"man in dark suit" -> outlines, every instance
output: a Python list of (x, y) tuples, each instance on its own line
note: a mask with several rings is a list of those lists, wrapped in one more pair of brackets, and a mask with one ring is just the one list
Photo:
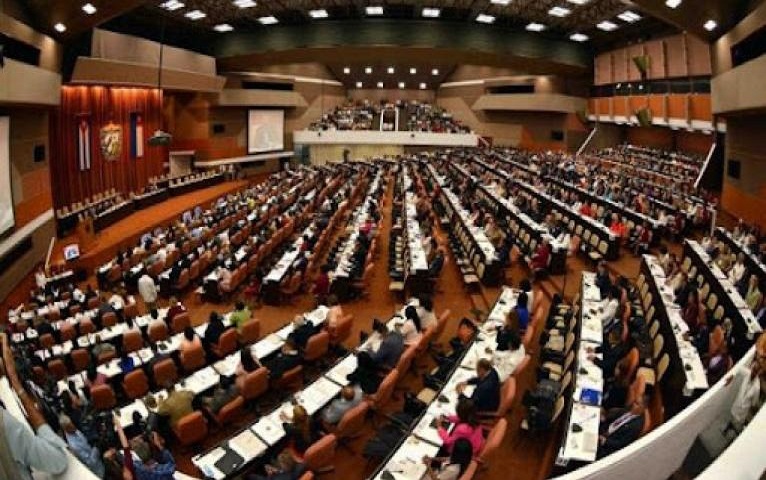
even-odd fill
[(500, 404), (501, 386), (498, 374), (488, 359), (482, 358), (477, 363), (476, 368), (477, 376), (464, 383), (458, 384), (457, 390), (462, 398), (469, 398), (462, 393), (468, 385), (474, 385), (475, 389), (473, 393), (470, 397), (474, 404), (477, 412), (493, 412), (497, 410)]
[(644, 414), (646, 406), (646, 401), (643, 396), (639, 396), (628, 409), (620, 409), (610, 412), (602, 422), (602, 431), (599, 437), (598, 457), (602, 458), (610, 454), (623, 448), (639, 438), (644, 426)]
[(404, 343), (402, 335), (396, 331), (390, 331), (384, 323), (376, 321), (373, 327), (377, 333), (383, 337), (377, 350), (369, 353), (371, 360), (377, 364), (378, 368), (383, 369), (393, 369), (399, 361), (404, 349)]
[(305, 317), (301, 315), (297, 315), (293, 321), (293, 331), (289, 334), (289, 338), (292, 338), (293, 342), (301, 349), (305, 348), (310, 337), (317, 333), (319, 329), (310, 322), (306, 321)]

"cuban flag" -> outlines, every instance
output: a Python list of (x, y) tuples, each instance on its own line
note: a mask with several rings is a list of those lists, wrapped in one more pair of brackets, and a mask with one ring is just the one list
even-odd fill
[(144, 135), (143, 118), (142, 114), (138, 112), (131, 113), (130, 124), (130, 138), (131, 158), (138, 159), (144, 157)]
[(80, 171), (90, 170), (91, 166), (91, 153), (90, 130), (90, 122), (88, 116), (80, 116), (77, 127), (78, 131), (78, 162)]

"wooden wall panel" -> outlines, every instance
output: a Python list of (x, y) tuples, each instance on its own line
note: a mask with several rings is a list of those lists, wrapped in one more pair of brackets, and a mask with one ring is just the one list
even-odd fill
[(692, 76), (710, 76), (712, 73), (710, 46), (703, 41), (692, 35), (687, 35), (686, 38), (688, 55), (689, 75)]
[(597, 85), (601, 85), (613, 83), (612, 66), (612, 59), (611, 54), (607, 52), (608, 53), (603, 53), (597, 56), (594, 63), (595, 73), (594, 83)]
[(646, 51), (645, 48), (645, 44), (639, 44), (628, 47), (627, 52), (627, 57), (628, 79), (631, 81), (637, 81), (641, 80), (641, 75), (633, 60), (633, 58), (644, 55)]
[(673, 131), (667, 128), (651, 127), (626, 127), (627, 141), (632, 144), (663, 149), (673, 149)]
[(613, 83), (628, 82), (628, 76), (627, 65), (628, 53), (626, 48), (622, 48), (624, 49), (619, 49), (612, 52), (614, 74)]
[(672, 94), (668, 96), (668, 117), (670, 118), (683, 119), (688, 120), (688, 102), (689, 96), (685, 94)]
[(663, 95), (653, 95), (648, 97), (649, 107), (652, 113), (653, 118), (663, 118), (663, 119), (667, 117), (666, 106), (666, 97)]
[(648, 96), (644, 95), (638, 95), (634, 96), (628, 97), (629, 107), (628, 106), (631, 116), (637, 110), (647, 107), (649, 103), (648, 100)]
[(701, 132), (691, 132), (680, 130), (675, 132), (675, 137), (676, 147), (678, 150), (696, 153), (702, 155), (707, 155), (709, 151), (714, 139), (713, 135), (707, 135)]
[(646, 52), (650, 59), (650, 66), (648, 74), (648, 79), (659, 79), (666, 78), (667, 73), (666, 68), (665, 48), (662, 40), (655, 40), (646, 43)]
[(631, 112), (628, 107), (628, 97), (614, 97), (612, 101), (613, 105), (613, 116), (630, 116)]
[(712, 121), (713, 117), (712, 115), (711, 94), (692, 94), (689, 99), (689, 107), (690, 119), (695, 120)]
[(689, 72), (688, 67), (688, 60), (686, 44), (686, 38), (682, 33), (665, 39), (665, 48), (667, 56), (667, 63), (668, 69), (667, 74), (669, 78), (688, 76)]

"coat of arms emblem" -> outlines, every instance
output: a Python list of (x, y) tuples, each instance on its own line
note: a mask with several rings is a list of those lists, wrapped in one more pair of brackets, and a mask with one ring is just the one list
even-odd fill
[(122, 127), (111, 122), (100, 130), (100, 147), (103, 158), (108, 161), (114, 161), (119, 159), (122, 147)]

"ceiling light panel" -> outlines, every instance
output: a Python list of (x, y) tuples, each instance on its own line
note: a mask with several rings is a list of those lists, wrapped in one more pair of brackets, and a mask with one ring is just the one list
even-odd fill
[(526, 30), (534, 32), (540, 32), (546, 29), (545, 25), (540, 23), (532, 22), (533, 23), (529, 23), (526, 27)]
[(716, 29), (718, 25), (716, 21), (711, 19), (706, 22), (703, 26), (706, 31), (712, 31)]
[(371, 16), (379, 16), (384, 14), (384, 10), (383, 6), (367, 6), (365, 9), (366, 15)]
[(256, 5), (256, 1), (252, 0), (234, 0), (233, 3), (237, 7), (242, 9), (255, 7)]
[(505, 6), (507, 6), (510, 2), (511, 4), (511, 0), (491, 0), (491, 3), (494, 4)]
[(476, 19), (475, 20), (480, 23), (491, 24), (495, 22), (495, 17), (491, 15), (483, 14), (484, 13), (477, 15)]
[(569, 36), (570, 40), (578, 42), (584, 42), (590, 39), (587, 35), (580, 33), (575, 33)]
[(271, 25), (276, 24), (278, 23), (278, 19), (276, 17), (272, 16), (263, 16), (258, 19), (259, 22), (263, 25)]
[(166, 10), (170, 11), (174, 11), (184, 7), (185, 5), (184, 3), (177, 0), (169, 0), (160, 4), (160, 7)]
[(213, 29), (218, 32), (224, 33), (233, 31), (234, 29), (231, 25), (227, 24), (223, 23), (225, 24), (219, 24), (214, 26)]
[(438, 8), (428, 7), (426, 7), (422, 9), (422, 15), (423, 17), (432, 18), (437, 18), (441, 15), (441, 10)]
[(185, 17), (189, 19), (194, 21), (199, 20), (206, 17), (206, 14), (200, 10), (196, 9), (188, 12), (184, 14)]
[(314, 19), (322, 19), (330, 17), (326, 9), (317, 9), (315, 10), (310, 10), (309, 12), (309, 16)]
[(628, 10), (616, 16), (620, 19), (628, 23), (633, 23), (638, 21), (642, 19), (641, 15), (629, 10)]
[(91, 3), (87, 3), (82, 6), (82, 9), (86, 14), (91, 15), (95, 14), (97, 10), (95, 6)]
[(609, 32), (616, 30), (619, 26), (613, 22), (609, 21), (602, 21), (595, 26), (600, 30), (604, 31)]
[(59, 22), (54, 25), (54, 29), (58, 32), (61, 33), (65, 32), (67, 28), (64, 24)]
[(676, 9), (682, 2), (682, 0), (666, 0), (665, 4), (670, 8)]
[(562, 18), (568, 16), (571, 12), (571, 10), (567, 8), (558, 6), (554, 6), (556, 7), (551, 8), (548, 12), (549, 15)]

